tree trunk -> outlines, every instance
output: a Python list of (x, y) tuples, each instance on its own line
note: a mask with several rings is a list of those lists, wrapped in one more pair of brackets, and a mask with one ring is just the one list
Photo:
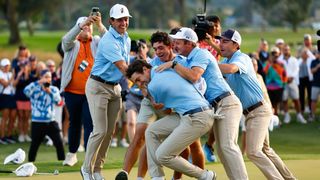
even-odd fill
[(180, 10), (180, 22), (182, 25), (185, 24), (185, 0), (180, 0), (178, 1), (181, 9)]
[(298, 31), (298, 24), (296, 23), (292, 23), (292, 28), (293, 32), (297, 33)]
[(18, 4), (17, 0), (6, 0), (5, 5), (6, 3), (6, 14), (5, 12), (6, 19), (9, 25), (10, 35), (8, 43), (11, 45), (15, 44), (19, 44), (21, 43), (21, 39), (18, 26), (18, 14), (16, 10), (17, 2)]
[(27, 27), (29, 35), (29, 36), (33, 36), (34, 34), (34, 30), (32, 21), (29, 17), (27, 20)]

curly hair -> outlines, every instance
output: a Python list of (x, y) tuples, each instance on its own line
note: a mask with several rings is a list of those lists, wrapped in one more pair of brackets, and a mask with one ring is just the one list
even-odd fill
[(168, 46), (172, 44), (172, 42), (169, 36), (166, 32), (162, 32), (158, 31), (154, 33), (153, 33), (150, 40), (151, 44), (152, 45), (157, 42), (163, 42), (163, 44)]

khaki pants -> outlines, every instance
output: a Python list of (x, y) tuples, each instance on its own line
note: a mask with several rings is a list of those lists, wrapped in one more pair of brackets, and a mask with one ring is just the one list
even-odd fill
[(240, 120), (242, 112), (242, 107), (241, 103), (237, 97), (233, 94), (219, 101), (216, 113), (224, 117), (220, 119), (215, 120), (215, 122), (213, 126), (213, 130), (217, 145), (217, 151), (222, 164), (223, 164), (224, 168), (229, 179), (234, 180), (247, 180), (248, 178), (246, 169), (241, 151), (237, 143)]
[(246, 116), (246, 129), (247, 155), (250, 160), (257, 166), (268, 179), (273, 180), (292, 179), (296, 179), (281, 159), (270, 146), (269, 141), (269, 137), (268, 128), (272, 114), (270, 106), (264, 102), (263, 105), (257, 108), (251, 112)]
[(93, 126), (93, 130), (88, 140), (87, 149), (84, 162), (83, 167), (86, 172), (100, 172), (103, 166), (105, 158), (105, 155), (108, 149), (114, 129), (116, 121), (118, 117), (121, 105), (121, 97), (120, 93), (121, 89), (120, 85), (112, 86), (114, 85), (108, 85), (89, 78), (86, 85), (86, 94), (88, 101), (90, 112), (92, 118)]
[(179, 156), (182, 151), (200, 137), (211, 129), (215, 119), (212, 118), (213, 110), (208, 110), (206, 111), (197, 113), (190, 115), (180, 116), (176, 114), (174, 115), (169, 115), (155, 122), (148, 127), (145, 134), (147, 151), (148, 163), (148, 169), (151, 177), (161, 177), (165, 176), (162, 165), (189, 176), (193, 177), (200, 178), (202, 174), (206, 171), (192, 164), (183, 158)]

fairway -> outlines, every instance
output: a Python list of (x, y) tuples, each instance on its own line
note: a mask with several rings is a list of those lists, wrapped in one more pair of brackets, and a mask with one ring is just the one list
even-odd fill
[[(320, 160), (287, 160), (285, 162), (289, 168), (299, 180), (318, 180), (320, 177), (320, 173), (319, 169), (320, 165)], [(35, 175), (30, 177), (26, 179), (38, 180), (46, 179), (47, 180), (55, 180), (59, 179), (60, 180), (81, 179), (81, 176), (79, 172), (72, 172), (68, 173), (62, 173), (56, 176), (52, 175)], [(266, 179), (256, 166), (250, 162), (246, 162), (247, 172), (248, 170), (249, 179), (255, 180)], [(221, 163), (212, 164), (212, 163), (205, 166), (208, 169), (213, 170), (218, 174), (217, 179), (222, 180), (226, 180), (228, 179), (224, 171), (223, 167)], [(119, 170), (120, 169), (109, 169), (107, 170), (103, 170), (103, 174), (106, 180), (113, 180)], [(129, 177), (130, 180), (136, 179), (137, 169), (135, 166), (132, 171)], [(24, 180), (27, 178), (23, 178), (15, 177), (12, 173), (10, 176), (4, 177), (0, 177), (0, 179), (13, 179), (17, 180), (19, 179)], [(166, 179), (169, 180), (171, 179), (172, 171), (168, 169), (165, 169), (166, 175)], [(189, 177), (185, 176), (183, 178), (184, 180), (193, 179)], [(145, 180), (151, 179), (148, 175)]]

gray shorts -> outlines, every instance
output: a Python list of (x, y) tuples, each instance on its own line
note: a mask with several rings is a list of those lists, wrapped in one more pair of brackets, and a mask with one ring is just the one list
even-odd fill
[(318, 98), (320, 93), (320, 87), (312, 86), (311, 93), (311, 100), (313, 101), (317, 101)]
[(294, 82), (290, 82), (292, 83), (287, 84), (285, 88), (284, 88), (282, 100), (284, 101), (288, 100), (289, 97), (294, 100), (298, 100), (299, 98), (299, 90), (298, 85)]
[(159, 119), (165, 116), (167, 116), (160, 111), (156, 110), (155, 110), (153, 106), (152, 105), (150, 100), (146, 98), (144, 98), (141, 102), (140, 110), (137, 119), (137, 123), (143, 123), (150, 124)]
[(125, 109), (126, 111), (131, 110), (133, 110), (138, 113), (140, 109), (142, 98), (143, 100), (143, 96), (139, 96), (131, 93), (128, 93), (126, 97), (126, 104)]

